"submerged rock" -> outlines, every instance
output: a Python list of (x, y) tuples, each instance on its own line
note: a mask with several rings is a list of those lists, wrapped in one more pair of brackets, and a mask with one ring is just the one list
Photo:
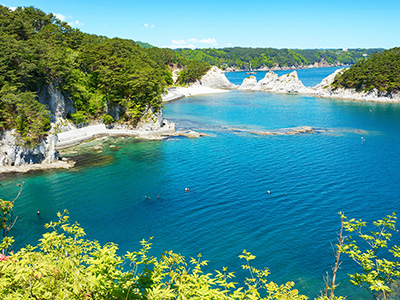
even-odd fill
[(310, 126), (304, 126), (300, 128), (296, 128), (286, 131), (267, 131), (251, 132), (249, 133), (260, 135), (291, 135), (304, 134), (306, 133), (313, 134), (317, 132)]

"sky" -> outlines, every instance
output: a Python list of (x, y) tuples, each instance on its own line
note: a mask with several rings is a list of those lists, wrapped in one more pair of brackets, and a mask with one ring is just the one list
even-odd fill
[(332, 0), (328, 1), (274, 0), (217, 0), (185, 1), (149, 0), (145, 1), (127, 0), (34, 0), (26, 1), (0, 0), (0, 4), (11, 8), (33, 6), (47, 13), (52, 13), (62, 20), (86, 33), (123, 38), (146, 42), (158, 47), (186, 48), (263, 47), (300, 49), (357, 48), (391, 48), (400, 46), (400, 0)]

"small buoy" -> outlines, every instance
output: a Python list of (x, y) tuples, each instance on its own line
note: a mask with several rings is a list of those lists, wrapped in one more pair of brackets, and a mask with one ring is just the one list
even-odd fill
[(268, 189), (267, 193), (270, 194), (271, 193)]
[(40, 211), (37, 211), (37, 215), (40, 215)]

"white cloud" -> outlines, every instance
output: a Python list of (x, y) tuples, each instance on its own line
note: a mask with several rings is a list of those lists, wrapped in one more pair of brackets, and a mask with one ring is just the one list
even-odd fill
[(81, 27), (85, 25), (78, 20), (74, 20), (76, 21), (70, 22), (68, 24), (69, 26), (74, 27)]
[(61, 21), (65, 21), (66, 20), (66, 16), (63, 15), (59, 13), (54, 13), (54, 16)]
[(191, 39), (183, 40), (173, 40), (171, 41), (172, 45), (170, 46), (162, 46), (165, 48), (173, 48), (171, 49), (180, 48), (194, 48), (199, 47), (195, 45), (198, 44), (208, 44), (214, 46), (218, 45), (217, 41), (213, 38), (203, 39), (189, 38)]
[(11, 11), (15, 11), (17, 8), (18, 7), (8, 7)]
[[(85, 25), (78, 20), (70, 20), (73, 19), (72, 16), (67, 17), (62, 14), (58, 13), (53, 13), (54, 16), (59, 20), (63, 22), (67, 22), (69, 26), (74, 27), (81, 27)], [(67, 20), (68, 19), (68, 22)]]
[(152, 24), (151, 25), (146, 23), (145, 22), (144, 27), (148, 29), (152, 29), (156, 27), (154, 26), (156, 25)]
[(205, 39), (199, 40), (200, 43), (209, 44), (215, 46), (217, 45), (217, 41), (213, 38), (207, 38), (209, 39)]

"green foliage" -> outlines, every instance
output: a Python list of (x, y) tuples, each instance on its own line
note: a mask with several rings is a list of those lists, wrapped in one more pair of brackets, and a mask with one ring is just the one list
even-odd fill
[(350, 49), (346, 51), (336, 49), (330, 50), (306, 49), (307, 50), (295, 49), (256, 48), (249, 48), (233, 47), (235, 48), (211, 49), (177, 49), (176, 51), (185, 58), (195, 60), (199, 62), (205, 62), (209, 64), (223, 67), (226, 66), (235, 67), (239, 69), (248, 69), (250, 63), (253, 69), (264, 67), (270, 68), (275, 66), (282, 67), (297, 67), (304, 66), (325, 61), (330, 64), (338, 63), (347, 64), (353, 64), (362, 59), (364, 54), (370, 55), (375, 52), (384, 50), (382, 49)]
[(14, 128), (17, 134), (16, 139), (22, 144), (29, 147), (33, 147), (39, 144), (50, 128), (50, 116), (44, 105), (38, 102), (35, 98), (34, 92), (24, 92), (16, 93), (16, 88), (14, 87), (3, 86), (0, 92), (0, 131)]
[(209, 70), (211, 66), (208, 64), (195, 61), (190, 61), (184, 69), (180, 71), (178, 79), (178, 83), (181, 84), (188, 84), (194, 82), (199, 79)]
[(242, 268), (249, 271), (250, 277), (246, 279), (244, 285), (239, 287), (237, 283), (233, 282), (234, 272), (228, 272), (226, 268), (213, 274), (204, 272), (203, 268), (207, 265), (207, 261), (201, 259), (201, 255), (186, 262), (184, 257), (171, 251), (163, 253), (159, 259), (148, 255), (152, 244), (146, 240), (141, 241), (141, 250), (127, 253), (123, 257), (117, 254), (118, 246), (112, 243), (101, 246), (97, 241), (84, 239), (85, 233), (78, 223), (71, 224), (66, 211), (58, 214), (58, 221), (46, 225), (50, 232), (45, 233), (37, 246), (27, 246), (16, 253), (5, 256), (0, 260), (0, 299), (155, 299), (238, 299), (288, 299), (299, 300), (308, 299), (293, 288), (294, 282), (279, 285), (267, 280), (268, 270), (259, 270), (250, 265), (250, 261), (256, 257), (245, 250), (239, 257), (246, 261)]
[[(122, 116), (122, 121), (135, 124), (147, 108), (151, 107), (156, 110), (161, 107), (161, 95), (168, 85), (173, 85), (171, 67), (183, 67), (190, 62), (171, 49), (160, 49), (147, 44), (119, 38), (110, 39), (106, 37), (86, 34), (57, 19), (53, 14), (47, 14), (33, 7), (18, 8), (13, 11), (6, 7), (0, 5), (0, 90), (13, 88), (14, 102), (20, 99), (29, 97), (29, 104), (38, 115), (40, 110), (47, 113), (43, 108), (33, 104), (35, 95), (47, 84), (54, 84), (67, 97), (73, 101), (77, 113), (71, 115), (76, 123), (94, 119), (100, 119), (109, 114), (108, 108), (119, 106), (119, 110), (125, 112)], [(4, 118), (15, 113), (13, 106), (3, 104), (0, 108), (5, 115), (0, 117), (0, 130), (15, 128), (27, 142), (33, 144), (45, 127), (39, 123), (33, 137), (28, 137), (34, 124), (26, 121), (24, 117), (13, 122)], [(191, 65), (187, 76), (188, 80), (199, 73), (203, 74), (203, 69), (199, 71), (194, 70), (195, 65)], [(204, 64), (197, 64), (202, 68)]]
[(376, 53), (369, 57), (362, 60), (342, 73), (336, 76), (333, 86), (337, 88), (342, 87), (349, 88), (353, 88), (359, 91), (365, 91), (367, 92), (376, 89), (382, 92), (387, 92), (400, 91), (400, 48), (397, 47), (380, 53)]
[(113, 123), (114, 121), (113, 117), (109, 115), (103, 115), (102, 118), (102, 120), (105, 125), (109, 125)]
[(349, 220), (343, 215), (345, 230), (350, 234), (356, 234), (357, 238), (350, 235), (346, 238), (345, 243), (340, 247), (340, 251), (346, 254), (350, 257), (362, 268), (363, 272), (359, 273), (350, 274), (351, 283), (357, 286), (361, 286), (367, 290), (377, 299), (388, 299), (388, 295), (392, 292), (390, 285), (395, 279), (400, 277), (400, 247), (390, 244), (390, 242), (393, 232), (398, 232), (395, 228), (396, 218), (395, 212), (382, 219), (373, 222), (374, 228), (368, 232), (364, 232), (367, 226), (366, 222), (354, 219)]

